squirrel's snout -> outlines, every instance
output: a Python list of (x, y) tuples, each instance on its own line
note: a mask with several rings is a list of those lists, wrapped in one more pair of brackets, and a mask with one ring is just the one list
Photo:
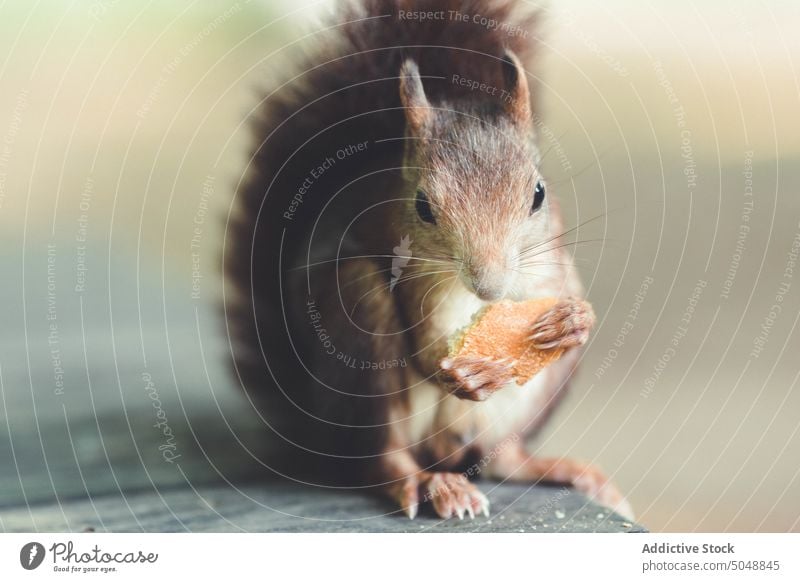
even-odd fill
[(464, 272), (462, 278), (466, 286), (479, 298), (484, 301), (496, 301), (502, 299), (505, 295), (508, 289), (508, 274), (503, 265), (497, 265), (489, 266), (468, 264)]
[(481, 300), (490, 302), (499, 300), (503, 298), (505, 294), (505, 290), (497, 287), (492, 287), (480, 286), (475, 289), (475, 293)]

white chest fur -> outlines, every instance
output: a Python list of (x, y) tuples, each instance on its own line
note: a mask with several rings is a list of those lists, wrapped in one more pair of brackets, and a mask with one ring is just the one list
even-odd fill
[[(441, 448), (443, 441), (449, 448), (473, 444), (483, 449), (490, 449), (515, 432), (524, 433), (536, 424), (537, 416), (549, 407), (568, 371), (568, 367), (557, 362), (522, 386), (512, 383), (497, 392), (483, 403), (461, 400), (445, 392), (436, 382), (419, 377), (413, 379), (409, 394), (409, 411), (405, 422), (407, 443), (415, 448), (434, 446)], [(466, 290), (453, 289), (430, 315), (432, 327), (438, 337), (448, 337), (471, 322), (475, 313), (486, 304)]]
[(470, 443), (489, 450), (512, 433), (525, 433), (535, 426), (538, 415), (546, 410), (564, 377), (553, 370), (545, 370), (522, 386), (512, 383), (497, 392), (484, 402), (473, 402), (459, 399), (444, 392), (438, 384), (420, 379), (420, 383), (411, 388), (409, 402), (410, 410), (406, 421), (408, 442), (415, 447), (424, 447), (429, 439), (440, 440), (444, 437), (457, 437), (447, 439), (462, 445)]

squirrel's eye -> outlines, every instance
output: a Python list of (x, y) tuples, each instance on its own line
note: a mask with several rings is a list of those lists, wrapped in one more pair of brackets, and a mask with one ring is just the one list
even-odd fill
[(427, 196), (424, 191), (418, 189), (415, 204), (418, 215), (424, 221), (432, 224), (436, 224), (435, 218), (432, 212), (430, 203)]
[(542, 181), (538, 180), (535, 186), (534, 193), (534, 198), (533, 203), (531, 207), (531, 214), (539, 210), (543, 203), (545, 196), (545, 187)]

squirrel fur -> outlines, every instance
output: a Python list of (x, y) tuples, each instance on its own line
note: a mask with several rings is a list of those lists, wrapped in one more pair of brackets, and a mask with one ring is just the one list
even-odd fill
[[(488, 513), (490, 504), (471, 477), (564, 482), (627, 515), (628, 503), (595, 467), (568, 459), (534, 457), (525, 451), (524, 439), (540, 427), (562, 396), (595, 319), (562, 238), (563, 230), (558, 205), (540, 172), (534, 122), (538, 13), (513, 0), (355, 0), (337, 4), (336, 12), (296, 57), (290, 74), (266, 92), (253, 125), (256, 142), (225, 233), (225, 315), (236, 377), (262, 416), (278, 449), (269, 466), (287, 478), (342, 487), (367, 487), (382, 493), (413, 519), (426, 501), (441, 518)], [(489, 301), (556, 296), (561, 300), (530, 329), (532, 346), (568, 348), (564, 356), (521, 387), (513, 385), (508, 362), (448, 359), (446, 341)]]

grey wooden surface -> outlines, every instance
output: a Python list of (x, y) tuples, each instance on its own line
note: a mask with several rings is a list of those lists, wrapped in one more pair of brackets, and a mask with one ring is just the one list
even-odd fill
[(491, 517), (440, 520), (430, 512), (425, 512), (412, 521), (379, 499), (369, 495), (312, 488), (290, 483), (268, 483), (177, 488), (163, 491), (143, 491), (125, 495), (111, 494), (92, 499), (73, 499), (61, 503), (3, 510), (3, 525), (6, 531), (129, 531), (256, 532), (638, 532), (644, 529), (588, 502), (580, 494), (551, 487), (482, 483), (481, 487), (493, 501)]
[(367, 493), (315, 487), (277, 480), (263, 461), (265, 433), (245, 409), (229, 413), (235, 424), (205, 410), (171, 418), (180, 457), (172, 463), (166, 462), (158, 449), (163, 436), (153, 428), (149, 410), (131, 411), (126, 415), (110, 414), (28, 424), (0, 439), (0, 526), (3, 531), (105, 531), (125, 532), (154, 531), (407, 532), (445, 531), (468, 532), (636, 532), (644, 529), (594, 504), (570, 488), (479, 482), (493, 504), (491, 517), (439, 520), (428, 507), (412, 522), (385, 501)]

